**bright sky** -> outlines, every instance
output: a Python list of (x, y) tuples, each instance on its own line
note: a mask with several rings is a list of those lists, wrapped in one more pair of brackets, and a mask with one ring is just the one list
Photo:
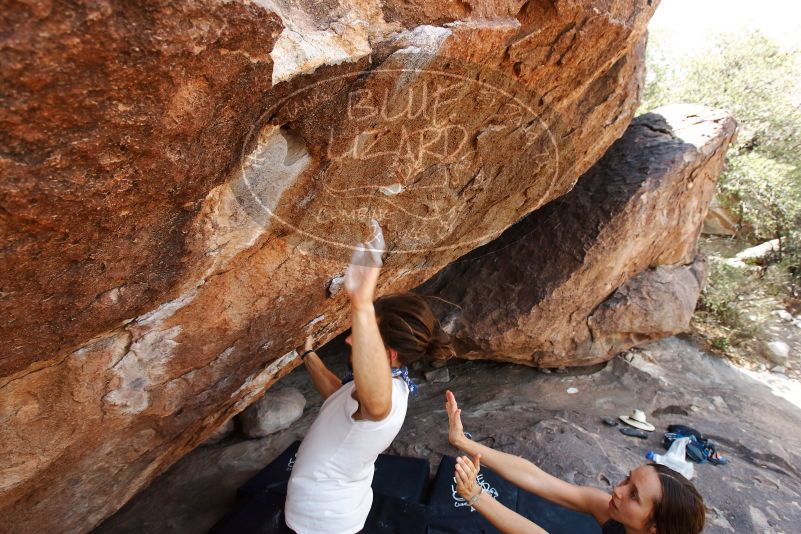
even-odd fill
[(706, 47), (707, 38), (718, 33), (758, 29), (783, 47), (801, 49), (801, 2), (795, 0), (662, 0), (649, 25), (649, 29), (656, 31), (669, 31), (673, 37), (669, 40), (675, 51), (690, 52)]

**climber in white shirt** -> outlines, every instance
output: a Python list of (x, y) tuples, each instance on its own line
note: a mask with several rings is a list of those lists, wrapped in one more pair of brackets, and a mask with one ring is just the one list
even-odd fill
[(303, 360), (316, 388), (325, 400), (318, 415), (299, 448), (289, 482), (285, 507), (286, 525), (299, 534), (353, 534), (363, 529), (373, 501), (371, 486), (376, 458), (391, 444), (403, 424), (409, 393), (415, 394), (416, 387), (410, 379), (405, 366), (423, 357), (445, 359), (453, 354), (449, 339), (423, 297), (412, 293), (390, 295), (373, 302), (374, 292), (382, 264), (384, 241), (380, 226), (373, 220), (371, 240), (356, 247), (345, 277), (345, 287), (351, 303), (352, 331), (346, 341), (351, 347), (352, 382), (348, 377), (343, 381), (330, 371), (312, 349), (311, 339), (307, 339)]

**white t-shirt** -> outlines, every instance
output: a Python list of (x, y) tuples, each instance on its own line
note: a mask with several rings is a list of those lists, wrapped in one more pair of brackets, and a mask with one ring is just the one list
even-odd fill
[(389, 415), (380, 421), (354, 420), (352, 416), (360, 405), (352, 398), (355, 382), (346, 383), (326, 400), (298, 450), (288, 485), (285, 513), (287, 525), (299, 534), (354, 534), (362, 529), (372, 504), (372, 482), (375, 462), (379, 454), (389, 447), (404, 422), (409, 394), (408, 386), (400, 379), (393, 379), (392, 406)]

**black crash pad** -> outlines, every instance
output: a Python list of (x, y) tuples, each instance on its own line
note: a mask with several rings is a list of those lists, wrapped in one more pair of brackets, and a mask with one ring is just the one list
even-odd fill
[(426, 506), (422, 504), (408, 501), (398, 498), (375, 493), (371, 509), (362, 532), (366, 534), (427, 534)]
[(516, 511), (521, 515), (532, 521), (551, 534), (601, 534), (601, 528), (599, 524), (591, 515), (574, 511), (527, 492), (520, 490), (519, 492)]
[[(454, 478), (455, 458), (443, 455), (426, 506), (420, 504), (428, 486), (429, 462), (424, 459), (382, 455), (377, 459), (373, 483), (374, 501), (363, 532), (381, 534), (497, 534), (497, 530), (477, 512), (473, 510), (456, 494)], [(239, 506), (227, 514), (210, 532), (214, 534), (286, 534), (291, 532), (284, 524), (283, 510), (287, 484), (300, 442), (296, 441), (272, 462), (240, 488), (238, 495)], [(572, 511), (519, 489), (482, 465), (480, 476), (483, 487), (501, 503), (538, 524), (551, 534), (598, 534), (602, 530), (591, 516)]]
[(295, 459), (296, 454), (301, 442), (295, 441), (267, 466), (250, 479), (242, 486), (237, 490), (237, 499), (240, 501), (245, 501), (250, 499), (257, 494), (265, 491), (269, 491), (285, 495), (288, 482)]
[[(428, 513), (429, 534), (455, 533), (476, 534), (496, 534), (500, 532), (495, 528), (475, 510), (468, 506), (465, 500), (457, 495), (454, 474), (456, 462), (454, 457), (448, 456), (443, 456), (436, 475), (428, 502), (429, 507)], [(482, 466), (479, 476), (479, 481), (484, 489), (505, 506), (513, 510), (517, 509), (518, 488), (500, 477), (489, 469)]]
[[(291, 530), (286, 526), (283, 511), (285, 496), (277, 493), (266, 491), (256, 495), (246, 503), (225, 517), (210, 530), (208, 534), (292, 534)], [(368, 534), (427, 534), (426, 514), (426, 508), (423, 504), (409, 502), (396, 498), (375, 494), (372, 506), (362, 532)]]
[(429, 481), (430, 464), (426, 459), (380, 454), (376, 462), (372, 486), (374, 493), (414, 503), (422, 503)]
[[(429, 462), (424, 459), (381, 454), (378, 458), (375, 465), (375, 472), (372, 484), (373, 492), (407, 501), (421, 503), (428, 484)], [(238, 490), (237, 497), (239, 501), (246, 501), (258, 493), (268, 491), (285, 495), (287, 490), (287, 485), (300, 443), (296, 441), (272, 462), (249, 480)]]
[(285, 526), (283, 510), (286, 496), (280, 494), (266, 491), (256, 494), (244, 504), (235, 509), (219, 520), (209, 532), (209, 534), (289, 534), (293, 532)]

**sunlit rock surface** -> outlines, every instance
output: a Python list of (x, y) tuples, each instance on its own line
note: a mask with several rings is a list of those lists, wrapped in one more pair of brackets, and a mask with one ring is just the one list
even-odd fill
[(346, 327), (346, 295), (336, 289), (352, 244), (373, 216), (383, 224), (389, 251), (380, 286), (382, 293), (415, 287), (453, 259), (492, 239), (524, 215), (563, 195), (624, 131), (637, 106), (642, 81), (645, 28), (657, 1), (501, 2), (224, 2), (192, 0), (175, 4), (29, 4), (4, 13), (2, 64), (3, 102), (0, 156), (2, 223), (0, 405), (0, 514), (13, 532), (86, 531), (112, 513), (154, 477), (212, 433), (298, 363), (293, 350), (309, 332), (321, 343)]

